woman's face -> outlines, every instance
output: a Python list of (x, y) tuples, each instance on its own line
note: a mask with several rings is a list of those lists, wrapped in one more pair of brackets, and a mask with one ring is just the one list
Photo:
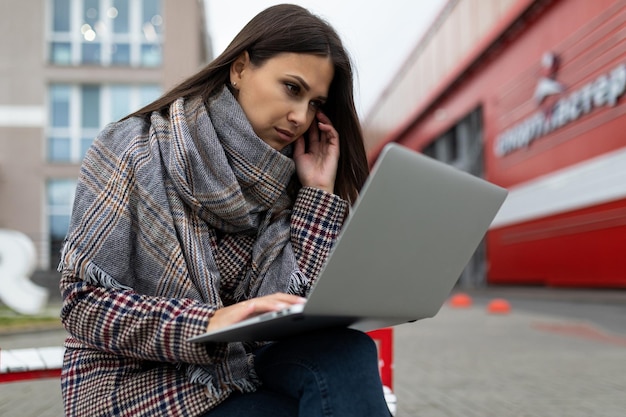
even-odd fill
[(281, 150), (306, 132), (313, 121), (321, 106), (325, 103), (334, 74), (334, 68), (330, 58), (312, 54), (290, 53), (283, 53), (267, 60), (260, 66), (253, 66), (246, 51), (231, 65), (230, 80), (235, 89), (235, 94), (255, 133), (270, 146), (277, 150)]

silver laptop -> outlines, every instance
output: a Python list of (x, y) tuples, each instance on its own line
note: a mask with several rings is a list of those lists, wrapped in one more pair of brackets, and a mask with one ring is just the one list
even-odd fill
[(336, 326), (347, 326), (365, 331), (433, 317), (443, 305), (506, 197), (506, 190), (462, 171), (396, 144), (389, 144), (384, 148), (343, 226), (341, 233), (305, 304), (293, 306), (283, 311), (267, 313), (212, 332), (201, 334), (188, 340), (197, 343), (276, 340), (300, 333)]

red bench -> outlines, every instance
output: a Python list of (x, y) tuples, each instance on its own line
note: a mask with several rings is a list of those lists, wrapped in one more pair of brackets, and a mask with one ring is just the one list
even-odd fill
[[(64, 348), (60, 347), (43, 347), (39, 348), (29, 348), (0, 350), (0, 383), (12, 382), (36, 379), (60, 377), (63, 358)], [(396, 414), (396, 397), (393, 393), (393, 336), (391, 327), (367, 333), (374, 339), (378, 348), (379, 366), (382, 381), (385, 388), (385, 398), (392, 414)]]
[(384, 388), (386, 401), (391, 412), (395, 417), (397, 405), (397, 398), (393, 392), (393, 328), (384, 328), (377, 330), (368, 332), (368, 335), (375, 341), (378, 348), (379, 370)]
[(0, 350), (0, 383), (45, 378), (56, 378), (60, 377), (63, 358), (64, 347), (43, 347), (41, 348), (31, 348)]

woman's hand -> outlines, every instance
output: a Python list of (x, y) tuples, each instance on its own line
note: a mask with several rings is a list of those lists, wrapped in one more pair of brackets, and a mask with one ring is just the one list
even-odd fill
[(307, 133), (308, 139), (308, 150), (303, 136), (299, 138), (295, 141), (294, 155), (294, 159), (298, 176), (302, 185), (321, 189), (330, 193), (334, 193), (334, 188), (339, 156), (339, 137), (329, 118), (319, 110), (316, 116), (316, 121), (313, 122)]
[(216, 310), (208, 323), (207, 331), (213, 331), (234, 324), (251, 317), (268, 312), (281, 310), (291, 305), (305, 303), (306, 299), (298, 296), (282, 293), (275, 293), (276, 294), (251, 299)]

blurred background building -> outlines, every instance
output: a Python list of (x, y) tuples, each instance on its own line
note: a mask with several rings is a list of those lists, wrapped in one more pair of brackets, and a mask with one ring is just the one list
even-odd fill
[(105, 125), (126, 115), (158, 97), (162, 92), (198, 70), (210, 57), (210, 43), (204, 23), (202, 2), (197, 0), (168, 1), (154, 0), (35, 0), (23, 1), (1, 0), (0, 58), (0, 228), (17, 230), (25, 234), (35, 243), (37, 250), (37, 269), (42, 270), (57, 269), (60, 246), (67, 230), (75, 186), (82, 157), (96, 135)]
[(374, 160), (386, 142), (398, 142), (507, 188), (510, 194), (481, 247), (460, 280), (469, 285), (500, 284), (523, 284), (588, 287), (626, 287), (626, 1), (620, 0), (450, 0), (364, 121), (369, 157)]
[[(450, 0), (396, 73), (373, 108), (363, 119), (368, 155), (373, 162), (386, 142), (395, 141), (510, 189), (510, 196), (461, 279), (462, 285), (519, 284), (590, 287), (626, 287), (626, 96), (626, 0)], [(37, 270), (55, 270), (60, 246), (66, 232), (81, 158), (97, 133), (107, 124), (141, 107), (213, 58), (202, 0), (0, 0), (1, 17), (0, 70), (0, 228), (20, 231), (32, 239), (37, 249)]]

